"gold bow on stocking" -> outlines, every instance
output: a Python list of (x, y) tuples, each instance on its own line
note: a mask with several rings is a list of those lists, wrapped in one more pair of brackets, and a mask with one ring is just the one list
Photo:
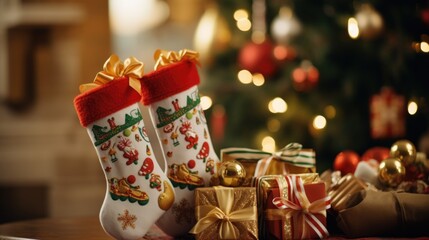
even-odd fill
[(129, 86), (136, 90), (141, 95), (141, 89), (140, 82), (138, 79), (142, 77), (144, 73), (144, 64), (134, 57), (127, 58), (123, 64), (117, 55), (113, 54), (109, 58), (103, 65), (103, 71), (98, 72), (95, 78), (92, 83), (89, 83), (80, 85), (79, 89), (81, 93), (85, 92), (91, 89), (98, 87), (111, 81), (120, 78), (127, 77), (129, 80)]
[(154, 54), (154, 58), (156, 62), (154, 69), (156, 70), (163, 67), (173, 63), (179, 62), (183, 60), (188, 60), (194, 63), (199, 66), (199, 54), (198, 52), (187, 49), (180, 50), (179, 52), (162, 50), (158, 49), (159, 50), (156, 50)]

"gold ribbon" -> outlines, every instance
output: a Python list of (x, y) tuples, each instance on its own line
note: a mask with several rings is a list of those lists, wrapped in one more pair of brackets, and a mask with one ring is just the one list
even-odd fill
[(219, 207), (210, 205), (204, 205), (196, 207), (197, 215), (202, 217), (191, 230), (190, 233), (197, 234), (203, 231), (210, 226), (219, 222), (220, 220), (219, 235), (219, 239), (238, 239), (240, 235), (238, 228), (234, 224), (234, 222), (257, 220), (256, 212), (258, 211), (256, 206), (249, 207), (231, 212), (232, 207), (234, 202), (234, 189), (227, 187), (214, 187)]
[(173, 63), (179, 62), (185, 60), (191, 61), (192, 62), (199, 66), (200, 66), (199, 59), (199, 53), (195, 51), (187, 49), (180, 50), (179, 52), (162, 50), (161, 49), (157, 49), (154, 54), (154, 58), (156, 62), (154, 69), (157, 70), (160, 68), (167, 66)]
[(142, 77), (144, 73), (144, 64), (134, 57), (127, 58), (123, 64), (117, 55), (113, 54), (106, 61), (103, 66), (103, 71), (98, 72), (95, 78), (92, 83), (89, 83), (80, 85), (79, 89), (81, 93), (85, 92), (91, 89), (98, 87), (111, 81), (120, 78), (124, 77), (128, 77), (129, 81), (129, 85), (141, 95), (141, 89), (140, 82), (138, 79)]

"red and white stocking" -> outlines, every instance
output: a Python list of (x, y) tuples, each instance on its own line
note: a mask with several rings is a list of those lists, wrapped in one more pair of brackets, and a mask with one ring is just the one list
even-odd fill
[[(104, 202), (100, 211), (100, 221), (102, 226), (107, 233), (117, 239), (141, 239), (162, 214), (171, 207), (174, 201), (174, 190), (164, 171), (159, 167), (146, 131), (139, 108), (139, 102), (142, 96), (130, 86), (136, 83), (136, 71), (142, 71), (143, 64), (134, 59), (127, 59), (124, 66), (114, 54), (105, 64), (104, 71), (98, 74), (95, 86), (79, 95), (75, 98), (74, 103), (82, 126), (87, 128), (88, 133), (97, 153), (106, 178), (107, 188)], [(95, 84), (86, 84), (86, 86)]]
[(166, 159), (168, 167), (167, 174), (175, 189), (176, 199), (172, 208), (163, 215), (157, 224), (163, 231), (172, 236), (180, 236), (185, 234), (194, 226), (194, 188), (208, 186), (212, 176), (216, 171), (216, 166), (219, 160), (213, 148), (203, 110), (200, 104), (200, 99), (198, 91), (199, 77), (193, 56), (185, 55), (192, 53), (182, 51), (178, 53), (170, 52), (163, 56), (165, 61), (163, 66), (141, 78), (143, 104), (149, 106), (149, 112), (159, 140), (163, 154)]

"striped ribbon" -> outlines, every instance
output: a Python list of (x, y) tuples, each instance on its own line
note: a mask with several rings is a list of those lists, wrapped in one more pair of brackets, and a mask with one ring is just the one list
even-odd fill
[(305, 239), (310, 237), (310, 230), (313, 230), (317, 234), (319, 238), (326, 238), (329, 234), (327, 229), (323, 223), (314, 215), (317, 214), (324, 214), (325, 210), (330, 208), (330, 197), (328, 196), (310, 203), (305, 192), (303, 181), (299, 176), (293, 175), (275, 178), (279, 186), (280, 193), (285, 190), (288, 190), (287, 194), (280, 194), (288, 196), (277, 197), (272, 200), (273, 204), (280, 210), (282, 215), (293, 220), (294, 222), (294, 238), (298, 238)]
[(262, 161), (258, 161), (255, 172), (255, 175), (261, 173), (264, 175), (268, 168), (270, 161), (274, 159), (280, 159), (280, 160), (291, 164), (295, 166), (308, 168), (315, 167), (315, 151), (303, 150), (302, 145), (298, 143), (290, 143), (280, 150), (280, 151), (272, 153), (259, 150), (252, 149), (246, 148), (226, 148), (221, 150), (221, 155), (226, 154), (238, 161), (243, 160), (260, 160), (266, 158), (266, 160)]

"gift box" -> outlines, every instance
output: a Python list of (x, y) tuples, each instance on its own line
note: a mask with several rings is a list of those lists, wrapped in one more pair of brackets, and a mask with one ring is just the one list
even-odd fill
[(257, 190), (259, 206), (259, 227), (261, 239), (296, 239), (323, 238), (328, 236), (328, 231), (326, 227), (326, 209), (330, 208), (329, 198), (326, 194), (325, 183), (319, 181), (318, 174), (297, 174), (295, 175), (274, 175), (264, 176), (258, 179), (258, 186)]
[(282, 175), (291, 174), (314, 173), (316, 172), (315, 161), (315, 152), (311, 149), (303, 149), (301, 144), (297, 143), (290, 143), (278, 152), (273, 153), (247, 148), (226, 148), (221, 150), (221, 162), (228, 161), (239, 161), (244, 167), (246, 171), (246, 178), (241, 186), (251, 186), (254, 179), (264, 175)]
[(197, 188), (195, 191), (195, 214), (197, 222), (190, 233), (195, 234), (196, 239), (258, 239), (257, 209), (256, 194), (256, 189), (251, 187), (239, 187), (233, 188), (221, 187), (215, 187)]
[(344, 235), (349, 238), (380, 237), (404, 237), (402, 238), (429, 236), (429, 230), (428, 226), (429, 220), (429, 194), (408, 193), (392, 191), (385, 191), (361, 190), (351, 195), (345, 204), (345, 209), (339, 212), (336, 220), (339, 228), (343, 231)]
[(388, 87), (384, 87), (379, 94), (373, 95), (370, 100), (370, 117), (371, 137), (375, 139), (392, 138), (397, 138), (402, 137), (406, 134), (406, 130), (405, 97), (395, 93), (393, 89)]
[(355, 193), (368, 188), (368, 185), (356, 177), (352, 174), (347, 174), (340, 179), (337, 184), (333, 185), (328, 191), (328, 194), (331, 198), (331, 206), (333, 210), (337, 212), (341, 210), (345, 209), (345, 205), (351, 195)]

